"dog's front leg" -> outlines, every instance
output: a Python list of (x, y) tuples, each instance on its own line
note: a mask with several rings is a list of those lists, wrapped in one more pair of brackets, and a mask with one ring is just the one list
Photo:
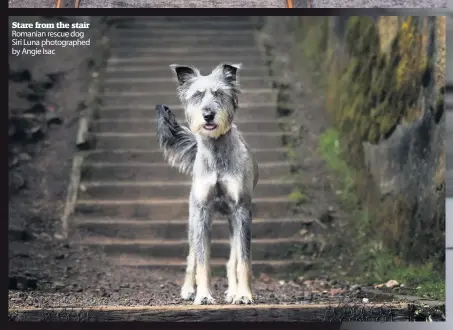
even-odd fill
[(233, 239), (232, 241), (235, 246), (231, 248), (237, 252), (237, 264), (236, 268), (237, 274), (237, 288), (233, 299), (233, 303), (238, 304), (249, 304), (253, 303), (251, 288), (252, 272), (251, 263), (252, 265), (251, 246), (251, 228), (252, 220), (251, 207), (251, 203), (240, 204), (232, 215), (233, 227)]
[(189, 253), (187, 259), (187, 264), (185, 278), (184, 283), (181, 289), (181, 298), (184, 300), (193, 300), (195, 295), (195, 281), (196, 261), (195, 248), (193, 236), (193, 227), (189, 218), (189, 230), (188, 234), (189, 244)]
[(210, 208), (205, 205), (197, 203), (194, 199), (191, 199), (189, 210), (190, 216), (190, 224), (192, 227), (193, 233), (192, 242), (190, 243), (195, 253), (196, 269), (196, 283), (197, 287), (196, 294), (194, 301), (194, 305), (209, 304), (214, 304), (215, 302), (211, 294), (210, 287), (210, 229), (212, 212)]
[(236, 295), (237, 287), (237, 259), (238, 255), (237, 248), (237, 243), (235, 240), (235, 234), (234, 230), (235, 226), (235, 218), (230, 215), (229, 214), (228, 219), (230, 234), (230, 256), (226, 266), (228, 284), (228, 288), (225, 293), (225, 301), (228, 303), (232, 303)]

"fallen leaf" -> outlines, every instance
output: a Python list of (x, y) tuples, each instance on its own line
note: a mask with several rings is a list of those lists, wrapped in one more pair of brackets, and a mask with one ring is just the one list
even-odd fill
[(334, 296), (337, 295), (345, 293), (345, 290), (337, 288), (335, 289), (331, 289), (330, 291), (330, 295)]
[(299, 232), (300, 236), (305, 236), (308, 232), (308, 230), (306, 229), (301, 229)]
[(385, 286), (388, 288), (393, 288), (399, 286), (399, 283), (395, 280), (389, 280), (386, 284), (385, 282)]

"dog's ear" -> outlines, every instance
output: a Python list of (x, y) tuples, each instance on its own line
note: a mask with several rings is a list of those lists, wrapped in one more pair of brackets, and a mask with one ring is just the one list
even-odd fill
[(231, 64), (223, 63), (219, 66), (226, 82), (232, 84), (236, 84), (237, 82), (237, 75), (238, 71), (242, 66), (242, 64)]
[(173, 64), (169, 66), (174, 72), (178, 81), (179, 85), (181, 86), (191, 79), (198, 76), (199, 75), (199, 71), (195, 68), (194, 68), (187, 66), (175, 64)]

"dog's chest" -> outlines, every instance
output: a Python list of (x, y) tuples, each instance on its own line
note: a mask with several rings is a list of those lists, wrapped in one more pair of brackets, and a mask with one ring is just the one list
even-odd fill
[(230, 160), (222, 155), (217, 155), (221, 157), (200, 158), (200, 160), (196, 167), (193, 178), (193, 193), (197, 200), (201, 202), (209, 202), (208, 199), (221, 199), (225, 201), (231, 202), (234, 204), (238, 202), (243, 189), (242, 176), (235, 171), (235, 167), (231, 164)]
[(208, 203), (210, 199), (213, 200), (223, 200), (229, 202), (238, 203), (242, 190), (242, 186), (240, 181), (236, 177), (229, 175), (224, 175), (220, 176), (214, 172), (209, 173), (205, 173), (205, 175), (194, 178), (193, 187), (193, 194), (199, 202)]

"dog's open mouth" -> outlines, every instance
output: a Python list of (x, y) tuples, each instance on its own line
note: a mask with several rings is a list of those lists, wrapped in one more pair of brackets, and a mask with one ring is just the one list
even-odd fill
[(217, 125), (213, 124), (206, 124), (202, 126), (204, 127), (203, 128), (210, 131), (211, 130), (213, 130), (217, 128)]

